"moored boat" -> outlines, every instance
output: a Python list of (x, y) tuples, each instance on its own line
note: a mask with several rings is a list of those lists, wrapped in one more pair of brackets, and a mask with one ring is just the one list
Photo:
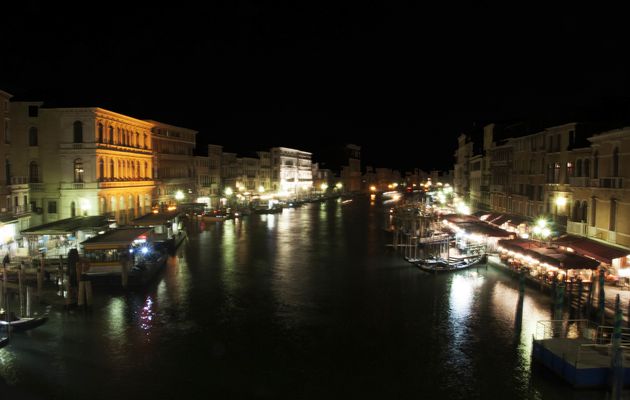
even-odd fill
[(23, 331), (28, 330), (34, 328), (43, 324), (47, 321), (48, 317), (44, 316), (40, 317), (33, 317), (13, 318), (8, 321), (3, 317), (5, 316), (0, 316), (0, 318), (4, 318), (0, 322), (0, 326), (9, 326), (12, 331)]
[(487, 257), (486, 255), (480, 255), (480, 256), (457, 258), (451, 258), (447, 260), (439, 258), (433, 258), (420, 261), (415, 264), (423, 271), (434, 273), (453, 272), (468, 268), (486, 261)]

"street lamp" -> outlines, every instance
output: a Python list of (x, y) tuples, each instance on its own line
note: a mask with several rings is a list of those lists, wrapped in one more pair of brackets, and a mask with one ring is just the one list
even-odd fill
[(179, 201), (183, 200), (185, 196), (183, 192), (181, 190), (177, 190), (175, 194), (175, 199)]
[(551, 235), (551, 231), (549, 227), (547, 226), (548, 222), (543, 218), (537, 220), (532, 232), (534, 236), (538, 236), (541, 243), (547, 238)]

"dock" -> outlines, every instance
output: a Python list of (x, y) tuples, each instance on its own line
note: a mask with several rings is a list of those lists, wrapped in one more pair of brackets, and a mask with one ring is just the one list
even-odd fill
[[(609, 386), (612, 378), (611, 360), (612, 356), (612, 326), (596, 326), (588, 320), (551, 320), (549, 321), (539, 321), (533, 340), (532, 359), (552, 371), (562, 379), (576, 388), (596, 388)], [(623, 369), (623, 386), (630, 386), (630, 329), (624, 329), (622, 340)]]

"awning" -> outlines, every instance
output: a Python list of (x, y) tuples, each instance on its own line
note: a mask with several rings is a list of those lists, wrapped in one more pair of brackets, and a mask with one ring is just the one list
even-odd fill
[(625, 257), (630, 254), (630, 249), (626, 249), (609, 245), (590, 239), (572, 235), (565, 235), (552, 241), (560, 246), (569, 247), (574, 250), (575, 253), (590, 257), (607, 264), (612, 264), (614, 259)]
[(567, 252), (555, 247), (541, 247), (536, 243), (528, 240), (519, 239), (515, 240), (499, 240), (498, 245), (507, 249), (526, 255), (530, 256), (542, 263), (546, 263), (553, 266), (563, 269), (598, 269), (600, 262), (591, 258), (581, 256), (573, 253)]
[(101, 235), (95, 236), (86, 240), (81, 243), (84, 247), (85, 250), (106, 249), (115, 249), (127, 247), (131, 245), (135, 239), (141, 238), (148, 239), (153, 229), (144, 227), (142, 228), (121, 228), (109, 231)]
[(100, 215), (98, 216), (81, 216), (64, 219), (32, 227), (21, 231), (22, 235), (49, 235), (72, 234), (80, 230), (102, 230), (107, 229), (110, 223), (108, 217)]
[(457, 226), (463, 229), (468, 233), (474, 233), (491, 237), (509, 238), (515, 234), (504, 230), (480, 221), (476, 221), (474, 222), (468, 222), (456, 223)]

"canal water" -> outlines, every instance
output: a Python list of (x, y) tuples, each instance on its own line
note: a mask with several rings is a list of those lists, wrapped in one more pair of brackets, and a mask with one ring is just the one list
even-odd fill
[(523, 313), (517, 319), (518, 285), (513, 279), (490, 266), (439, 276), (428, 275), (407, 263), (386, 245), (390, 239), (382, 229), (385, 216), (381, 207), (362, 198), (348, 204), (331, 201), (269, 215), (252, 215), (241, 220), (191, 225), (189, 237), (155, 283), (145, 290), (127, 293), (96, 288), (95, 306), (90, 314), (52, 309), (49, 323), (27, 333), (15, 334), (11, 345), (0, 351), (0, 399), (160, 399), (201, 398), (320, 399), (324, 398), (441, 399), (604, 399), (605, 391), (575, 391), (544, 371), (532, 370), (531, 341), (538, 320), (551, 319), (552, 306), (548, 298), (528, 288), (525, 295)]

